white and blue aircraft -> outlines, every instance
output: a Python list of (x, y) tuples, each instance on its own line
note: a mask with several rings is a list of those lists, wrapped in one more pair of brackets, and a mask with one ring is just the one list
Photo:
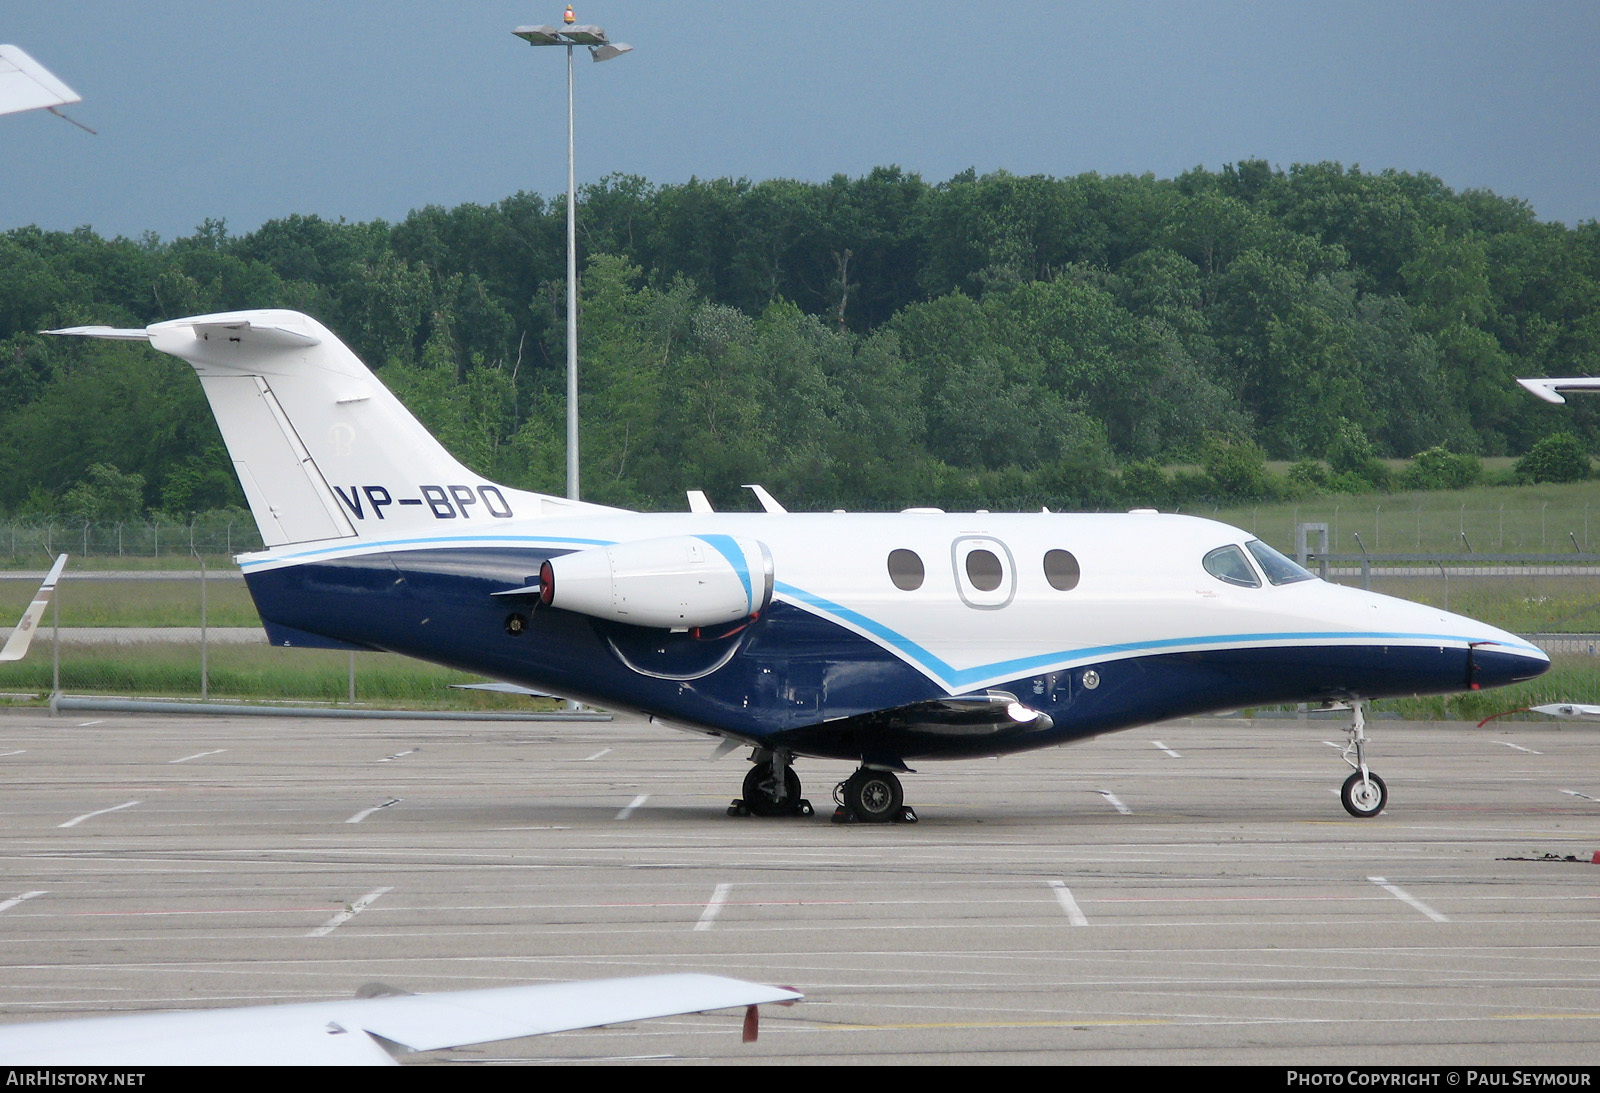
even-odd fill
[(716, 513), (695, 493), (688, 513), (638, 513), (497, 486), (457, 462), (327, 328), (295, 311), (257, 310), (173, 320), (133, 330), (86, 326), (52, 333), (138, 340), (188, 361), (199, 375), (266, 546), (237, 559), (273, 643), (395, 652), (656, 719), (754, 749), (737, 810), (769, 815), (810, 813), (792, 764), (796, 755), (852, 760), (861, 766), (839, 789), (839, 820), (913, 820), (897, 776), (917, 761), (994, 755), (1046, 747), (1175, 717), (1283, 702), (1351, 702), (1344, 805), (1353, 816), (1377, 815), (1388, 791), (1366, 765), (1363, 701), (1380, 697), (1461, 691), (1533, 678), (1548, 668), (1548, 657), (1521, 638), (1457, 614), (1324, 582), (1246, 532), (1214, 521), (1145, 511), (1117, 515), (948, 513), (789, 514), (761, 490), (764, 513)]

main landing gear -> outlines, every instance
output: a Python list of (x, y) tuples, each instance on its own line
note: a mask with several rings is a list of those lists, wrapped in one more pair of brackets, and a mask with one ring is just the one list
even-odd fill
[[(802, 785), (792, 766), (793, 752), (786, 749), (757, 748), (752, 754), (752, 764), (743, 781), (742, 797), (733, 801), (727, 811), (729, 816), (812, 816), (814, 812), (811, 802), (802, 797)], [(863, 766), (835, 788), (834, 795), (837, 806), (832, 818), (835, 823), (917, 823), (917, 816), (913, 809), (905, 804), (902, 784), (893, 772)]]
[(792, 767), (793, 753), (786, 749), (756, 749), (752, 756), (752, 766), (744, 778), (741, 798), (732, 802), (728, 809), (728, 816), (810, 816), (814, 814), (813, 805), (801, 796), (802, 786)]
[(1382, 779), (1368, 769), (1364, 752), (1366, 741), (1364, 730), (1364, 719), (1363, 701), (1353, 700), (1352, 705), (1352, 723), (1348, 731), (1349, 740), (1341, 755), (1354, 770), (1342, 785), (1341, 801), (1347, 813), (1358, 818), (1373, 817), (1382, 812), (1387, 802), (1387, 789)]
[(837, 806), (832, 819), (835, 823), (865, 822), (870, 823), (894, 822), (903, 823), (915, 823), (918, 819), (913, 809), (905, 805), (902, 784), (893, 772), (863, 766), (835, 788), (834, 794)]

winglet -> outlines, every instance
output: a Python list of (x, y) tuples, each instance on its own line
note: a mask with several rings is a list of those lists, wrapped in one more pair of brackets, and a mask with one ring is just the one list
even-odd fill
[(63, 553), (57, 559), (5, 645), (0, 651), (0, 662), (21, 660), (28, 650), (40, 620), (55, 588), (68, 557)]
[(761, 484), (745, 484), (744, 488), (750, 489), (754, 493), (765, 512), (781, 514), (787, 513), (787, 509), (772, 496)]

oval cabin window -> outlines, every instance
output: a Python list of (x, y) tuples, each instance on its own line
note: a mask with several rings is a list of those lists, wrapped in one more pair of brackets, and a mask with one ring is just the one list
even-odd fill
[(1048, 582), (1054, 588), (1061, 591), (1073, 590), (1079, 582), (1080, 572), (1078, 561), (1072, 553), (1059, 549), (1052, 549), (1044, 555), (1044, 572)]
[(895, 549), (888, 555), (888, 571), (892, 581), (898, 589), (909, 591), (915, 590), (921, 587), (925, 578), (925, 570), (921, 558), (913, 551), (906, 549)]
[(990, 592), (999, 588), (1003, 580), (1004, 570), (1000, 559), (991, 551), (984, 549), (974, 549), (967, 554), (965, 564), (967, 575), (973, 586), (980, 591)]

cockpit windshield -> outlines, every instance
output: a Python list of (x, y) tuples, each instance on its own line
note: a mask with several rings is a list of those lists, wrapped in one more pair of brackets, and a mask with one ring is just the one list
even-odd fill
[(1291, 559), (1260, 540), (1251, 540), (1246, 545), (1271, 584), (1276, 586), (1315, 579), (1315, 575), (1310, 572)]
[(1210, 551), (1203, 559), (1203, 565), (1207, 572), (1223, 582), (1241, 587), (1260, 588), (1261, 582), (1241, 549), (1237, 545), (1229, 544)]

